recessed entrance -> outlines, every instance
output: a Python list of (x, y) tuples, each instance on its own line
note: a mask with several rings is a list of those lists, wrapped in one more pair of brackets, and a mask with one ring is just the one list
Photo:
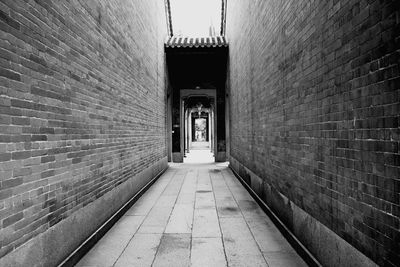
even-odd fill
[[(228, 47), (223, 45), (225, 39), (211, 38), (198, 40), (189, 38), (178, 38), (172, 37), (166, 44), (166, 55), (168, 71), (167, 103), (168, 111), (168, 128), (171, 129), (167, 137), (169, 146), (168, 151), (169, 160), (175, 162), (182, 162), (199, 151), (211, 153), (214, 162), (223, 162), (227, 160), (226, 147), (226, 141), (228, 137), (228, 121), (225, 115), (228, 107), (226, 84)], [(205, 45), (196, 46), (199, 41)]]
[(183, 145), (184, 157), (183, 161), (192, 163), (199, 162), (203, 163), (206, 162), (215, 162), (214, 157), (216, 138), (216, 119), (215, 104), (216, 90), (211, 89), (207, 90), (193, 90), (187, 89), (185, 90), (180, 90), (180, 94), (183, 107), (183, 115), (184, 113), (183, 122), (183, 133), (184, 139), (182, 143)]
[(181, 90), (181, 97), (183, 102), (185, 118), (184, 127), (184, 133), (185, 137), (184, 144), (184, 157), (183, 161), (186, 163), (207, 163), (214, 162), (215, 126), (215, 113), (214, 108), (215, 90), (202, 90), (201, 96), (198, 91), (188, 90)]

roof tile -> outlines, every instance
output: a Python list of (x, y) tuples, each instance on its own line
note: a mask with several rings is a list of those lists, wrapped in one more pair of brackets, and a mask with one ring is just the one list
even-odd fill
[(183, 47), (181, 48), (206, 47), (227, 47), (228, 43), (225, 37), (221, 36), (211, 37), (181, 37), (171, 36), (165, 43), (165, 47), (168, 48), (176, 48)]

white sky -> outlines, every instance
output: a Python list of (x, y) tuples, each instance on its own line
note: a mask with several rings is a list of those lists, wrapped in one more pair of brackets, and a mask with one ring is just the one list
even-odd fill
[(175, 35), (199, 37), (204, 37), (209, 35), (209, 26), (213, 24), (217, 35), (219, 35), (221, 18), (221, 8), (222, 4), (221, 0), (170, 0), (172, 21), (173, 30)]

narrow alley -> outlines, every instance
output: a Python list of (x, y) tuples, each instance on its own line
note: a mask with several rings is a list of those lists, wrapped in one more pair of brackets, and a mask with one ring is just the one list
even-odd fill
[(326, 267), (398, 267), (400, 262), (400, 0), (74, 0), (56, 1), (40, 0), (0, 0), (0, 267), (131, 267), (135, 266)]
[(125, 214), (101, 240), (86, 254), (76, 266), (81, 267), (95, 266), (99, 267), (152, 266), (224, 266), (307, 266), (290, 245), (271, 221), (236, 178), (228, 167), (226, 163), (205, 162), (204, 159), (212, 159), (211, 153), (207, 150), (191, 150), (189, 163), (173, 164), (157, 181)]

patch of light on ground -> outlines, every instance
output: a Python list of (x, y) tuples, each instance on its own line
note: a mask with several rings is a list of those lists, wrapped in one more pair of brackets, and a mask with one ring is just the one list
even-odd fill
[(209, 142), (193, 142), (189, 153), (186, 154), (186, 158), (184, 159), (184, 163), (190, 163), (194, 164), (203, 163), (213, 163), (214, 161), (214, 157), (210, 150), (210, 147)]

